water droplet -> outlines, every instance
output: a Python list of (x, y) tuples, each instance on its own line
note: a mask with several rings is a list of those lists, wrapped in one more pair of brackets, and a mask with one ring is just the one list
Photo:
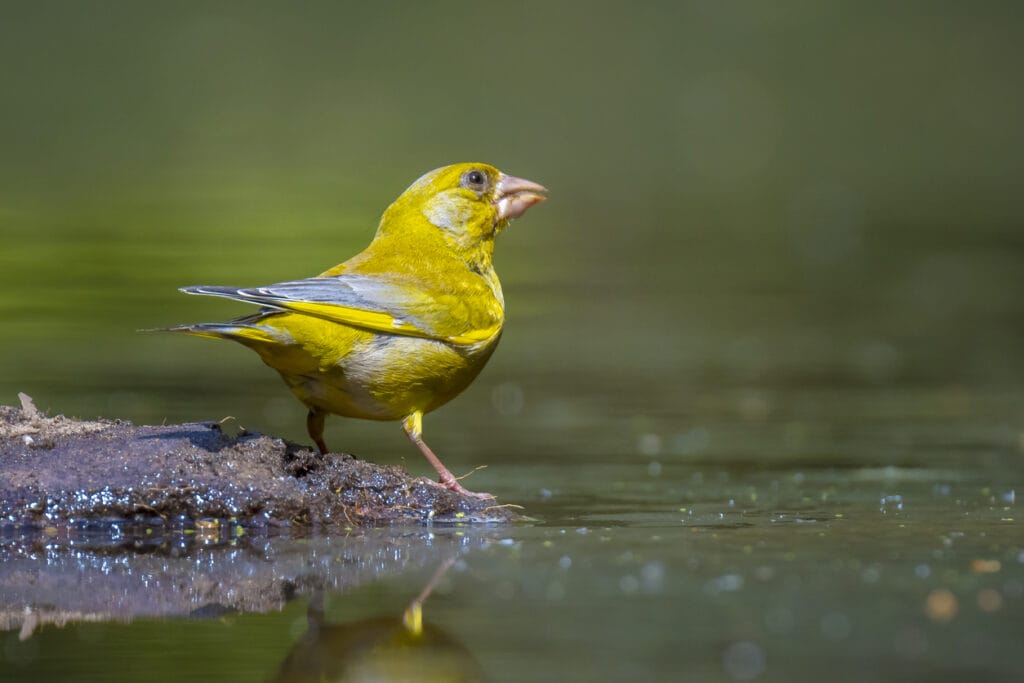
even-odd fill
[(736, 680), (751, 680), (761, 675), (766, 667), (766, 659), (763, 651), (759, 645), (749, 641), (739, 641), (729, 646), (723, 656), (722, 665), (726, 673)]
[(662, 441), (661, 436), (655, 433), (645, 433), (640, 435), (637, 440), (637, 449), (640, 454), (647, 456), (655, 456), (661, 453), (662, 449)]
[(640, 586), (640, 581), (634, 576), (630, 574), (623, 577), (622, 578), (619, 583), (620, 588), (624, 593), (629, 594), (636, 593)]
[(881, 569), (876, 565), (872, 565), (865, 568), (861, 573), (861, 578), (863, 582), (871, 584), (875, 583), (880, 579), (881, 573)]
[(659, 561), (652, 561), (644, 565), (641, 569), (641, 575), (643, 582), (644, 591), (648, 593), (659, 593), (663, 590), (664, 584), (665, 568), (663, 563)]
[(744, 582), (743, 577), (737, 574), (726, 574), (709, 581), (705, 585), (705, 592), (714, 595), (724, 592), (734, 592), (742, 589)]
[(956, 615), (959, 609), (957, 597), (947, 589), (935, 589), (927, 596), (925, 606), (925, 612), (928, 617), (934, 621), (945, 622), (951, 621)]
[(977, 597), (977, 601), (979, 608), (986, 612), (993, 612), (997, 611), (1001, 608), (1003, 601), (1002, 595), (997, 591), (988, 587), (978, 592)]
[(525, 396), (523, 390), (519, 384), (515, 382), (504, 382), (494, 387), (491, 394), (491, 399), (493, 407), (498, 414), (506, 416), (513, 416), (521, 413), (525, 404)]

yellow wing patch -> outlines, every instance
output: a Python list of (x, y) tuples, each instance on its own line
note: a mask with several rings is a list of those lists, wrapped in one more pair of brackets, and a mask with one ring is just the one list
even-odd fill
[(460, 345), (472, 345), (491, 339), (501, 328), (500, 324), (492, 325), (485, 328), (472, 330), (456, 335), (441, 338), (418, 327), (384, 312), (361, 309), (317, 302), (299, 301), (276, 302), (282, 308), (331, 321), (380, 332), (431, 339), (437, 339)]

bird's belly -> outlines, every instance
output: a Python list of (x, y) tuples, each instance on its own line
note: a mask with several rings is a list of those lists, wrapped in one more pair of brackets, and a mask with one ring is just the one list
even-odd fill
[(414, 337), (382, 334), (335, 325), (339, 329), (330, 344), (296, 343), (271, 354), (260, 353), (265, 362), (279, 372), (292, 391), (303, 403), (338, 415), (379, 420), (399, 420), (417, 411), (430, 412), (451, 400), (469, 385), (486, 363), (497, 344), (498, 338), (472, 347), (457, 346), (444, 342)]

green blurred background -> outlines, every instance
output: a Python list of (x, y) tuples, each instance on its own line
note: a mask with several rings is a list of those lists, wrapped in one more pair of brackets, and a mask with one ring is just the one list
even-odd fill
[[(184, 296), (175, 287), (191, 284), (255, 285), (316, 274), (365, 247), (385, 206), (421, 173), (447, 163), (478, 159), (549, 186), (551, 198), (502, 234), (496, 257), (508, 304), (507, 334), (487, 370), (465, 395), (426, 421), (427, 440), (457, 469), (502, 458), (617, 458), (625, 454), (771, 456), (769, 430), (746, 448), (712, 423), (781, 423), (787, 439), (807, 432), (827, 403), (833, 424), (845, 398), (866, 390), (884, 398), (855, 408), (879, 419), (948, 415), (989, 396), (993, 419), (1019, 423), (1015, 401), (1024, 371), (1024, 231), (1024, 116), (1022, 6), (1014, 2), (626, 2), (6, 3), (0, 30), (0, 401), (13, 404), (22, 390), (51, 412), (151, 422), (235, 418), (247, 428), (305, 440), (303, 412), (274, 374), (242, 347), (136, 330), (234, 316), (250, 309), (228, 302)], [(397, 426), (329, 420), (329, 444), (380, 460), (422, 465)], [(808, 447), (813, 457), (842, 456)]]

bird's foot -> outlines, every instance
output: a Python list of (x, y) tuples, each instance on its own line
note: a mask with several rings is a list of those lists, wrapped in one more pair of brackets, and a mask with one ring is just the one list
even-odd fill
[(479, 499), (495, 499), (495, 495), (484, 492), (477, 492), (471, 491), (462, 486), (457, 479), (453, 478), (449, 479), (442, 478), (439, 485), (449, 490), (464, 496)]

